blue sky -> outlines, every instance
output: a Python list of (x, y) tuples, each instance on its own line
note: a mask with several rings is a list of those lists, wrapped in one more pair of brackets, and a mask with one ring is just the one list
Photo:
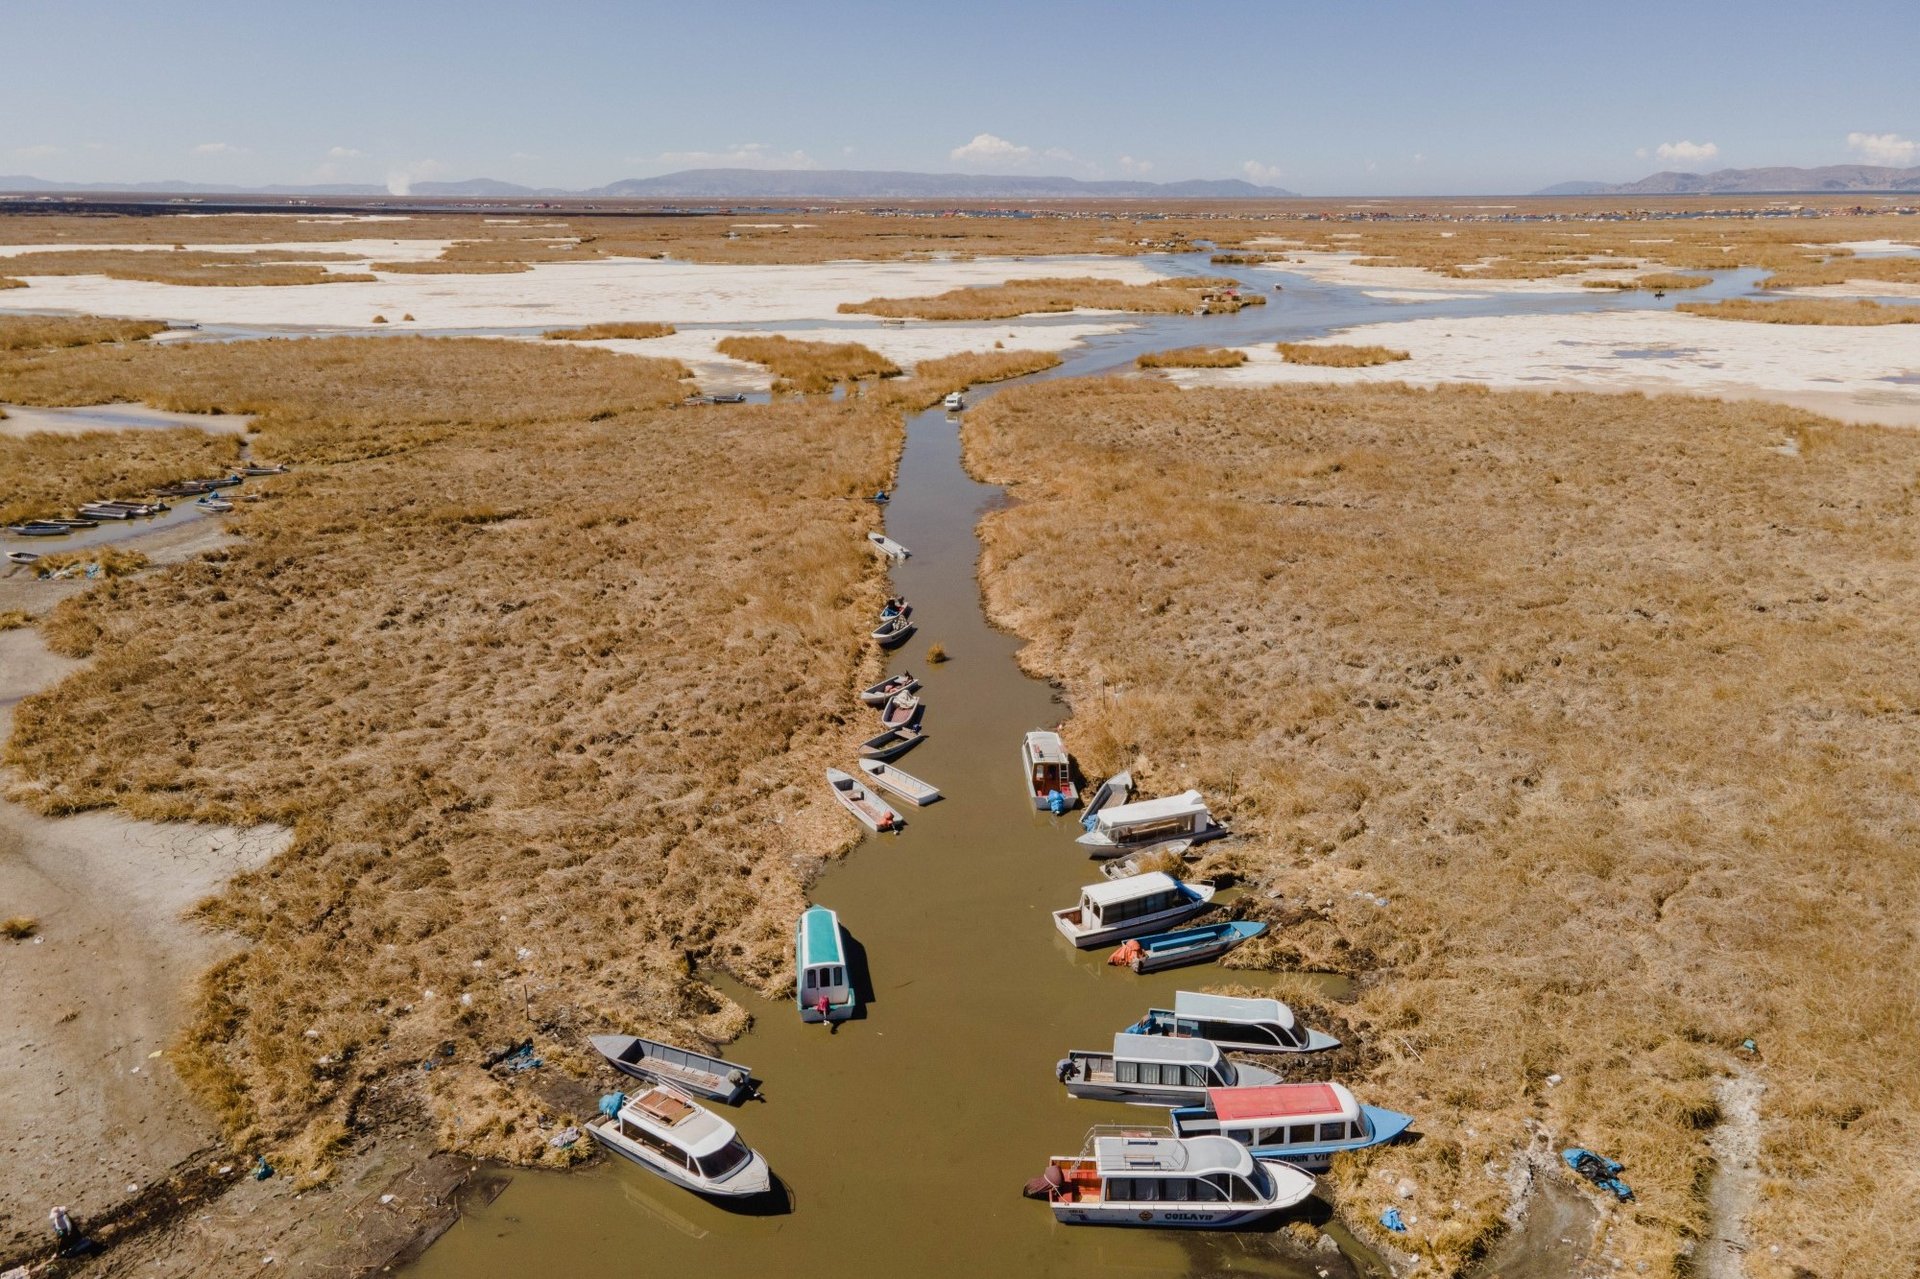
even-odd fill
[(0, 171), (76, 181), (178, 179), (241, 184), (486, 177), (575, 188), (682, 168), (727, 165), (1055, 173), (1084, 177), (1250, 177), (1315, 195), (1525, 192), (1564, 179), (1627, 180), (1655, 170), (1864, 162), (1920, 164), (1920, 96), (1912, 61), (1915, 8), (1905, 3), (1531, 3), (1000, 3), (574, 3), (140, 0), (0, 0)]

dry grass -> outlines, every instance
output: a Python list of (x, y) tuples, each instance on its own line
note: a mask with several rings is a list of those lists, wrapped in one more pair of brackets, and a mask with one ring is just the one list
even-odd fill
[(144, 339), (164, 330), (166, 326), (160, 322), (112, 319), (99, 317), (0, 316), (0, 353), (89, 345), (98, 343), (127, 342)]
[(899, 416), (864, 403), (803, 402), (698, 415), (668, 409), (684, 395), (677, 365), (568, 345), (390, 338), (174, 346), (105, 364), (78, 350), (5, 378), (9, 395), (111, 382), (120, 393), (165, 403), (187, 394), (257, 409), (263, 454), (319, 461), (273, 481), (280, 500), (245, 505), (228, 519), (242, 541), (208, 558), (97, 586), (41, 623), (51, 645), (92, 664), (18, 707), (6, 757), (22, 778), (13, 795), (50, 814), (108, 805), (145, 818), (286, 822), (297, 834), (286, 855), (231, 884), (203, 913), (251, 943), (208, 975), (176, 1062), (241, 1147), (319, 1176), (378, 1090), (382, 1112), (417, 1102), (452, 1148), (526, 1162), (567, 1159), (544, 1144), (559, 1116), (531, 1088), (492, 1077), (481, 1063), (491, 1047), (533, 1033), (547, 1059), (585, 1074), (583, 1034), (616, 1026), (691, 1042), (737, 1035), (747, 1015), (693, 972), (717, 967), (769, 993), (789, 983), (791, 931), (805, 876), (849, 834), (816, 780), (859, 708), (848, 695), (876, 666), (862, 639), (885, 583), (860, 534), (870, 509), (848, 498), (889, 485), (900, 441)]
[(1158, 314), (1193, 312), (1204, 304), (1221, 313), (1237, 310), (1242, 306), (1265, 304), (1264, 296), (1256, 292), (1239, 291), (1229, 298), (1228, 290), (1238, 290), (1237, 282), (1220, 278), (1178, 278), (1137, 285), (1089, 277), (1015, 280), (992, 286), (964, 287), (923, 298), (879, 298), (839, 305), (839, 312), (939, 320), (977, 320), (1007, 318), (1031, 314), (1060, 313), (1083, 309)]
[(914, 411), (930, 407), (942, 401), (947, 394), (974, 386), (1009, 380), (1056, 367), (1061, 363), (1060, 357), (1052, 352), (1028, 350), (997, 350), (988, 352), (968, 352), (922, 361), (914, 367), (912, 376), (889, 384), (884, 391), (889, 402)]
[(268, 250), (241, 252), (135, 250), (101, 248), (21, 254), (7, 259), (8, 269), (24, 276), (101, 275), (114, 279), (198, 286), (286, 286), (344, 282), (367, 282), (377, 278), (364, 272), (330, 272), (318, 263), (357, 260), (350, 255), (326, 252), (288, 252)]
[(672, 335), (677, 331), (672, 324), (642, 321), (625, 321), (594, 324), (582, 327), (547, 330), (543, 336), (548, 339), (563, 340), (647, 339)]
[(1585, 281), (1583, 287), (1619, 291), (1683, 291), (1704, 286), (1712, 282), (1712, 277), (1665, 272), (1644, 274), (1624, 279), (1598, 279)]
[(65, 569), (77, 566), (89, 571), (98, 578), (114, 578), (131, 576), (149, 567), (151, 561), (144, 553), (107, 546), (96, 547), (44, 554), (32, 569), (41, 576), (51, 576)]
[(929, 646), (926, 655), (927, 661), (931, 664), (940, 664), (949, 660), (949, 654), (942, 643), (936, 642)]
[[(1753, 1036), (1764, 1082), (1762, 1186), (1745, 1263), (1753, 1278), (1905, 1279), (1920, 1269), (1920, 1232), (1905, 1209), (1920, 1125), (1920, 1033), (1910, 978), (1920, 961), (1911, 905), (1920, 895), (1920, 796), (1910, 748), (1920, 710), (1919, 435), (1836, 424), (1785, 408), (1698, 400), (1364, 387), (1184, 391), (1155, 381), (1046, 382), (993, 397), (962, 428), (971, 469), (1009, 487), (1015, 503), (985, 518), (982, 576), (994, 619), (1030, 639), (1023, 663), (1070, 691), (1069, 745), (1094, 777), (1129, 765), (1150, 794), (1199, 785), (1242, 834), (1212, 855), (1285, 903), (1280, 931), (1240, 952), (1242, 964), (1369, 973), (1349, 1016), (1378, 1062), (1354, 1082), (1366, 1098), (1415, 1113), (1422, 1140), (1340, 1162), (1333, 1175), (1348, 1220), (1369, 1224), (1409, 1177), (1414, 1230), (1395, 1240), (1454, 1268), (1495, 1233), (1508, 1191), (1501, 1182), (1542, 1124), (1554, 1148), (1579, 1143), (1624, 1159), (1638, 1203), (1608, 1212), (1607, 1247), (1631, 1273), (1692, 1274), (1689, 1248), (1706, 1248), (1715, 1090)], [(1077, 548), (1077, 590), (1060, 592), (1056, 546)]]
[(822, 393), (837, 385), (872, 378), (890, 378), (902, 375), (899, 366), (862, 344), (801, 341), (779, 336), (735, 336), (721, 340), (715, 347), (722, 355), (763, 365), (776, 373), (773, 389), (778, 392)]
[(1681, 303), (1676, 310), (1715, 319), (1781, 324), (1808, 325), (1870, 326), (1920, 323), (1920, 305), (1902, 306), (1884, 305), (1870, 300), (1798, 299), (1763, 301), (1736, 298), (1710, 303)]
[(20, 629), (33, 625), (35, 620), (32, 615), (20, 610), (6, 610), (0, 612), (0, 633), (16, 629)]
[(0, 523), (68, 515), (84, 501), (144, 497), (158, 486), (180, 480), (218, 475), (238, 462), (241, 446), (236, 436), (181, 428), (166, 430), (145, 429), (74, 434), (35, 433), (24, 436), (0, 436)]
[(1231, 348), (1188, 347), (1165, 351), (1142, 354), (1136, 358), (1136, 366), (1143, 369), (1174, 368), (1226, 368), (1239, 367), (1247, 362), (1246, 352)]
[(0, 290), (28, 287), (27, 282), (13, 277), (0, 276)]
[(38, 919), (32, 916), (16, 915), (0, 921), (0, 934), (17, 941), (30, 939), (38, 932), (40, 927)]
[(1376, 345), (1354, 345), (1307, 343), (1277, 343), (1276, 348), (1288, 363), (1329, 367), (1368, 367), (1408, 360), (1410, 356), (1408, 352)]

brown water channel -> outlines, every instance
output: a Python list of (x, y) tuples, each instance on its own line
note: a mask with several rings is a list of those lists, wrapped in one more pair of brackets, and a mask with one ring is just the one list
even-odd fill
[[(1102, 1122), (1163, 1123), (1165, 1112), (1069, 1099), (1052, 1070), (1068, 1048), (1108, 1048), (1113, 1033), (1181, 989), (1223, 980), (1218, 969), (1196, 968), (1144, 977), (1105, 965), (1106, 949), (1078, 953), (1053, 928), (1049, 910), (1070, 904), (1098, 870), (1074, 845), (1077, 820), (1035, 812), (1023, 795), (1018, 748), (1026, 730), (1057, 724), (1068, 712), (1049, 687), (1022, 674), (1013, 659), (1019, 641), (988, 626), (979, 601), (975, 524), (1001, 492), (970, 480), (960, 465), (957, 423), (937, 410), (912, 417), (886, 530), (914, 553), (892, 572), (897, 589), (913, 600), (920, 629), (891, 665), (923, 676), (929, 738), (899, 763), (944, 792), (897, 836), (873, 837), (819, 877), (811, 898), (838, 911), (871, 973), (866, 1016), (832, 1030), (800, 1022), (792, 1005), (731, 989), (757, 1016), (753, 1031), (725, 1051), (764, 1079), (764, 1099), (728, 1113), (790, 1191), (792, 1211), (762, 1216), (729, 1212), (619, 1160), (571, 1174), (518, 1174), (496, 1202), (468, 1213), (410, 1272), (421, 1279), (640, 1271), (710, 1276), (996, 1274), (1061, 1276), (1232, 1271), (1294, 1278), (1314, 1275), (1314, 1266), (1285, 1253), (1273, 1229), (1229, 1235), (1064, 1226), (1019, 1191), (1050, 1154), (1078, 1152), (1088, 1126)], [(1112, 363), (1119, 350), (1087, 351), (1068, 368)], [(929, 642), (942, 643), (953, 660), (930, 668), (923, 660)], [(1117, 347), (1159, 340), (1135, 333)]]

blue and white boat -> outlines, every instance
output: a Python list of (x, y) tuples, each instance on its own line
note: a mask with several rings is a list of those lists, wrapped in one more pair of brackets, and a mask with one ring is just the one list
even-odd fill
[(1148, 973), (1213, 960), (1265, 931), (1267, 924), (1256, 921), (1229, 921), (1179, 930), (1142, 936), (1127, 943), (1114, 956), (1112, 962), (1126, 964), (1136, 973)]
[(1360, 1104), (1345, 1086), (1327, 1081), (1208, 1089), (1203, 1104), (1172, 1110), (1173, 1130), (1182, 1137), (1225, 1136), (1247, 1146), (1256, 1159), (1280, 1159), (1310, 1170), (1326, 1170), (1334, 1154), (1366, 1148), (1393, 1140), (1408, 1129), (1414, 1120), (1406, 1114)]
[(812, 906), (801, 915), (796, 932), (796, 1004), (804, 1022), (833, 1022), (851, 1018), (859, 1007), (847, 956), (846, 939), (835, 912), (823, 906)]
[(764, 1158), (745, 1144), (732, 1125), (669, 1084), (656, 1084), (634, 1097), (615, 1092), (602, 1099), (602, 1115), (585, 1125), (589, 1136), (613, 1153), (693, 1192), (718, 1198), (739, 1199), (766, 1193), (771, 1187), (771, 1173)]
[(1126, 1029), (1127, 1033), (1208, 1040), (1225, 1049), (1254, 1052), (1310, 1053), (1338, 1048), (1340, 1041), (1330, 1035), (1301, 1026), (1289, 1007), (1277, 999), (1232, 997), (1189, 991), (1176, 991), (1173, 1009), (1150, 1009), (1146, 1016)]
[(1090, 948), (1150, 934), (1180, 924), (1210, 908), (1215, 891), (1212, 885), (1184, 883), (1162, 872), (1149, 872), (1124, 879), (1083, 886), (1077, 905), (1052, 912), (1057, 929), (1078, 948)]

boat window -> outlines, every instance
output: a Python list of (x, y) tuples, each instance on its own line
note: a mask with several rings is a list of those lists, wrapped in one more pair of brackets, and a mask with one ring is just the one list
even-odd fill
[(1285, 1032), (1274, 1026), (1261, 1024), (1251, 1024), (1238, 1028), (1238, 1037), (1243, 1042), (1265, 1046), (1279, 1046), (1288, 1042), (1285, 1037)]
[(1129, 1201), (1133, 1199), (1133, 1180), (1129, 1178), (1108, 1178), (1105, 1184), (1105, 1198), (1110, 1201)]
[[(1232, 1201), (1237, 1202), (1258, 1202), (1268, 1197), (1260, 1193), (1247, 1177), (1236, 1176), (1231, 1179), (1232, 1185)], [(1256, 1176), (1260, 1172), (1256, 1163)]]
[(1188, 1188), (1191, 1183), (1187, 1178), (1170, 1178), (1163, 1182), (1164, 1199), (1171, 1201), (1186, 1201), (1189, 1197)]
[(1348, 1135), (1350, 1139), (1359, 1140), (1365, 1139), (1367, 1135), (1361, 1122), (1353, 1121), (1348, 1123)]
[(836, 965), (830, 969), (830, 975), (829, 984), (835, 986), (839, 986), (844, 984), (844, 967)]
[(1118, 1061), (1115, 1065), (1115, 1076), (1116, 1082), (1125, 1083), (1135, 1083), (1140, 1082), (1140, 1067), (1139, 1063), (1128, 1061)]
[(1271, 1176), (1265, 1168), (1256, 1162), (1253, 1171), (1247, 1179), (1256, 1200), (1263, 1201), (1271, 1198), (1274, 1192), (1274, 1188)]
[(1343, 1121), (1319, 1124), (1319, 1139), (1324, 1142), (1345, 1140), (1346, 1135), (1346, 1125)]
[(1314, 1140), (1314, 1125), (1310, 1124), (1292, 1126), (1289, 1131), (1288, 1144), (1311, 1144)]
[(1185, 1082), (1188, 1086), (1197, 1087), (1202, 1087), (1206, 1085), (1205, 1067), (1197, 1064), (1191, 1064), (1184, 1067)]
[(1233, 1063), (1223, 1058), (1212, 1069), (1212, 1074), (1216, 1082), (1222, 1086), (1231, 1087), (1236, 1085), (1237, 1077)]
[(806, 969), (803, 975), (803, 989), (813, 989), (816, 985), (817, 974), (815, 970), (811, 969)]
[(1291, 1027), (1275, 1027), (1280, 1043), (1295, 1047), (1303, 1046), (1306, 1041), (1305, 1036), (1296, 1025)]
[(736, 1136), (719, 1150), (694, 1160), (697, 1171), (703, 1176), (711, 1180), (724, 1178), (737, 1170), (750, 1160), (752, 1154), (740, 1137)]
[(1158, 1201), (1161, 1197), (1161, 1180), (1153, 1178), (1136, 1178), (1134, 1182), (1135, 1196), (1136, 1201)]

